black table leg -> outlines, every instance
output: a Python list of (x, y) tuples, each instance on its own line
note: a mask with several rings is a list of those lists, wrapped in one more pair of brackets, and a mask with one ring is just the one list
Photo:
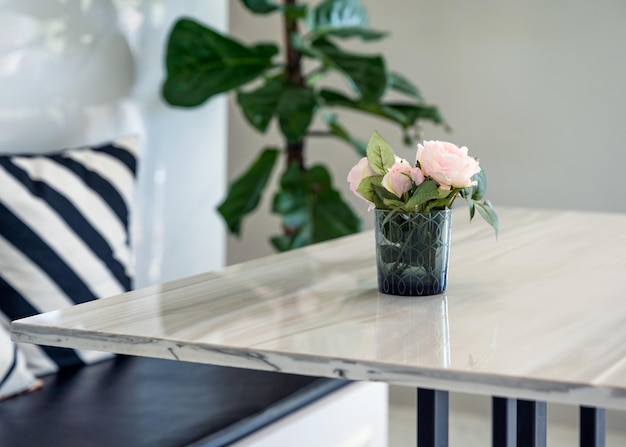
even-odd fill
[(523, 400), (517, 400), (517, 447), (546, 447), (547, 423), (547, 406), (546, 402), (529, 401)]
[(606, 409), (589, 407), (580, 407), (580, 447), (605, 447), (606, 441), (606, 432), (605, 428), (606, 424)]
[(417, 447), (448, 447), (448, 425), (449, 403), (449, 394), (447, 391), (424, 389), (417, 389)]
[(517, 423), (517, 399), (498, 397), (492, 397), (492, 447), (516, 447)]

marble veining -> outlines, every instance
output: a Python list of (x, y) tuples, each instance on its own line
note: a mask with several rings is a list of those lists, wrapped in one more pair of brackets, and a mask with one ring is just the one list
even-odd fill
[(626, 409), (626, 215), (620, 214), (524, 209), (500, 209), (501, 231), (498, 240), (480, 220), (469, 224), (465, 211), (454, 212), (448, 291), (443, 295), (419, 298), (396, 297), (377, 293), (373, 234), (368, 232), (285, 254), (279, 254), (216, 271), (17, 321), (13, 325), (13, 337), (20, 341), (294, 373), (386, 382), (409, 386), (433, 387), (480, 394), (489, 394)]

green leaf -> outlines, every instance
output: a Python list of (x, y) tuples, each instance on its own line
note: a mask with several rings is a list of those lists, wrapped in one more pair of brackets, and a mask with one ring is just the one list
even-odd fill
[(308, 129), (311, 123), (317, 107), (317, 98), (312, 88), (308, 87), (287, 86), (283, 91), (279, 101), (277, 110), (281, 131), (288, 141), (295, 142), (302, 140)]
[(378, 55), (374, 56), (366, 56), (345, 52), (327, 40), (322, 38), (315, 40), (312, 44), (312, 48), (317, 51), (323, 56), (319, 57), (328, 65), (334, 68), (343, 74), (347, 79), (350, 87), (360, 98), (365, 103), (373, 103), (380, 99), (386, 91), (388, 86), (387, 73), (384, 58)]
[(430, 180), (426, 180), (417, 187), (411, 197), (407, 202), (406, 209), (418, 211), (419, 207), (426, 203), (427, 201), (447, 196), (451, 191), (442, 192), (434, 181)]
[(317, 105), (315, 93), (310, 87), (299, 87), (288, 84), (277, 78), (272, 78), (264, 85), (255, 90), (248, 92), (240, 92), (237, 96), (237, 100), (248, 122), (261, 132), (265, 132), (272, 118), (277, 114), (282, 133), (289, 141), (296, 142), (301, 140), (307, 132), (313, 118)]
[(283, 173), (280, 184), (281, 190), (274, 196), (273, 212), (282, 216), (283, 227), (286, 234), (282, 236), (276, 236), (271, 239), (272, 244), (279, 250), (283, 251), (319, 242), (354, 233), (360, 230), (360, 221), (350, 208), (342, 199), (338, 191), (332, 187), (330, 175), (324, 166), (315, 166), (307, 171), (301, 171), (296, 164), (292, 164)]
[(495, 231), (496, 237), (497, 237), (499, 229), (499, 220), (497, 215), (491, 203), (487, 200), (481, 202), (474, 202), (475, 205), (479, 213), (487, 223), (493, 227)]
[(267, 14), (275, 11), (279, 9), (279, 6), (275, 2), (268, 0), (242, 0), (242, 2), (247, 9), (254, 13), (261, 14)]
[(231, 233), (240, 235), (242, 221), (245, 216), (251, 212), (258, 206), (263, 192), (271, 175), (273, 168), (280, 153), (280, 150), (273, 148), (266, 148), (249, 168), (238, 178), (230, 185), (227, 196), (223, 202), (219, 205), (218, 210), (223, 217)]
[(317, 37), (334, 37), (344, 39), (356, 37), (364, 41), (372, 41), (381, 39), (387, 36), (388, 33), (367, 28), (359, 27), (351, 27), (337, 28), (323, 27), (317, 29), (315, 32)]
[(435, 124), (443, 124), (443, 119), (440, 114), (438, 108), (434, 106), (406, 103), (387, 103), (383, 106), (392, 110), (397, 114), (400, 114), (404, 116), (402, 124), (406, 126), (413, 126), (417, 120), (427, 120), (432, 122)]
[(388, 208), (397, 208), (403, 211), (405, 207), (405, 203), (399, 200), (395, 199), (383, 199), (383, 201), (384, 205)]
[(395, 162), (395, 156), (391, 147), (380, 135), (377, 131), (374, 131), (368, 142), (366, 152), (369, 163), (373, 170), (378, 174), (385, 175)]
[(278, 104), (284, 88), (284, 83), (275, 78), (269, 80), (266, 84), (250, 92), (239, 92), (237, 95), (237, 101), (243, 112), (248, 122), (260, 132), (265, 132), (278, 107)]
[(370, 177), (366, 177), (362, 179), (357, 188), (357, 192), (368, 201), (374, 203), (377, 208), (382, 209), (384, 208), (384, 204), (375, 190), (375, 187), (381, 186), (382, 176), (372, 176)]
[(173, 105), (188, 107), (197, 106), (213, 96), (241, 86), (255, 79), (266, 71), (272, 64), (271, 59), (278, 51), (277, 46), (264, 44), (251, 47), (247, 47), (232, 39), (189, 19), (180, 19), (174, 26), (169, 36), (166, 54), (166, 64), (167, 76), (162, 89), (165, 100)]
[(338, 29), (350, 27), (367, 27), (369, 20), (367, 10), (358, 0), (326, 0), (320, 4), (310, 12), (307, 18), (307, 27), (313, 32), (323, 29)]
[(373, 182), (372, 187), (374, 191), (380, 200), (385, 205), (386, 205), (385, 201), (397, 201), (400, 199), (395, 194), (389, 191), (384, 187), (381, 185), (374, 183)]
[(329, 89), (324, 89), (320, 91), (320, 96), (327, 106), (336, 106), (343, 107), (363, 112), (387, 119), (400, 125), (405, 128), (415, 125), (416, 121), (421, 120), (429, 120), (436, 124), (442, 124), (443, 120), (440, 115), (436, 107), (406, 103), (367, 103), (349, 98), (342, 93)]
[(469, 197), (465, 197), (465, 199), (468, 205), (470, 217), (470, 222), (474, 217), (476, 208), (474, 203), (476, 203)]
[(485, 194), (487, 186), (487, 181), (485, 173), (481, 167), (481, 171), (474, 175), (471, 179), (478, 183), (472, 187), (472, 191), (470, 196), (472, 200), (478, 201), (482, 200)]
[(326, 113), (323, 117), (329, 127), (331, 133), (352, 146), (360, 156), (366, 156), (366, 151), (367, 143), (361, 140), (354, 137), (342, 126), (339, 123), (336, 115)]
[(309, 57), (318, 59), (323, 60), (323, 54), (318, 51), (314, 49), (310, 46), (302, 35), (293, 33), (291, 37), (291, 42), (294, 48), (304, 55)]
[(365, 41), (371, 41), (381, 39), (389, 33), (374, 30), (368, 27), (369, 20), (366, 8), (358, 0), (330, 0), (322, 3), (316, 8), (310, 12), (307, 18), (307, 25), (311, 33), (315, 37), (320, 37), (327, 36), (339, 38), (347, 38), (358, 37)]
[(423, 102), (423, 98), (417, 87), (412, 84), (407, 78), (398, 73), (393, 72), (389, 74), (389, 79), (391, 84), (391, 88), (395, 90), (406, 94), (413, 97), (418, 101)]

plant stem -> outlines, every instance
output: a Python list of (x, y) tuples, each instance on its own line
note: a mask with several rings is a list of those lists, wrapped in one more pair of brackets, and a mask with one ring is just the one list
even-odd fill
[[(292, 44), (291, 36), (299, 33), (298, 19), (291, 17), (289, 18), (285, 12), (284, 16), (284, 42), (286, 54), (286, 69), (285, 74), (286, 82), (299, 87), (304, 85), (304, 79), (301, 62), (301, 53)], [(296, 142), (287, 142), (285, 149), (287, 160), (287, 167), (295, 162), (299, 165), (300, 170), (305, 170), (304, 152), (305, 146), (304, 139)], [(284, 0), (283, 3), (286, 9), (297, 5), (297, 0)]]

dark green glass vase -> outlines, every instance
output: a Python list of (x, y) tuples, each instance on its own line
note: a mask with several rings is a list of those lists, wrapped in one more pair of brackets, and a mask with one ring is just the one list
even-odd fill
[(383, 210), (375, 210), (375, 224), (376, 256), (379, 292), (386, 294), (408, 296), (421, 296), (441, 294), (446, 290), (448, 267), (452, 210), (448, 209), (424, 213), (395, 213)]

